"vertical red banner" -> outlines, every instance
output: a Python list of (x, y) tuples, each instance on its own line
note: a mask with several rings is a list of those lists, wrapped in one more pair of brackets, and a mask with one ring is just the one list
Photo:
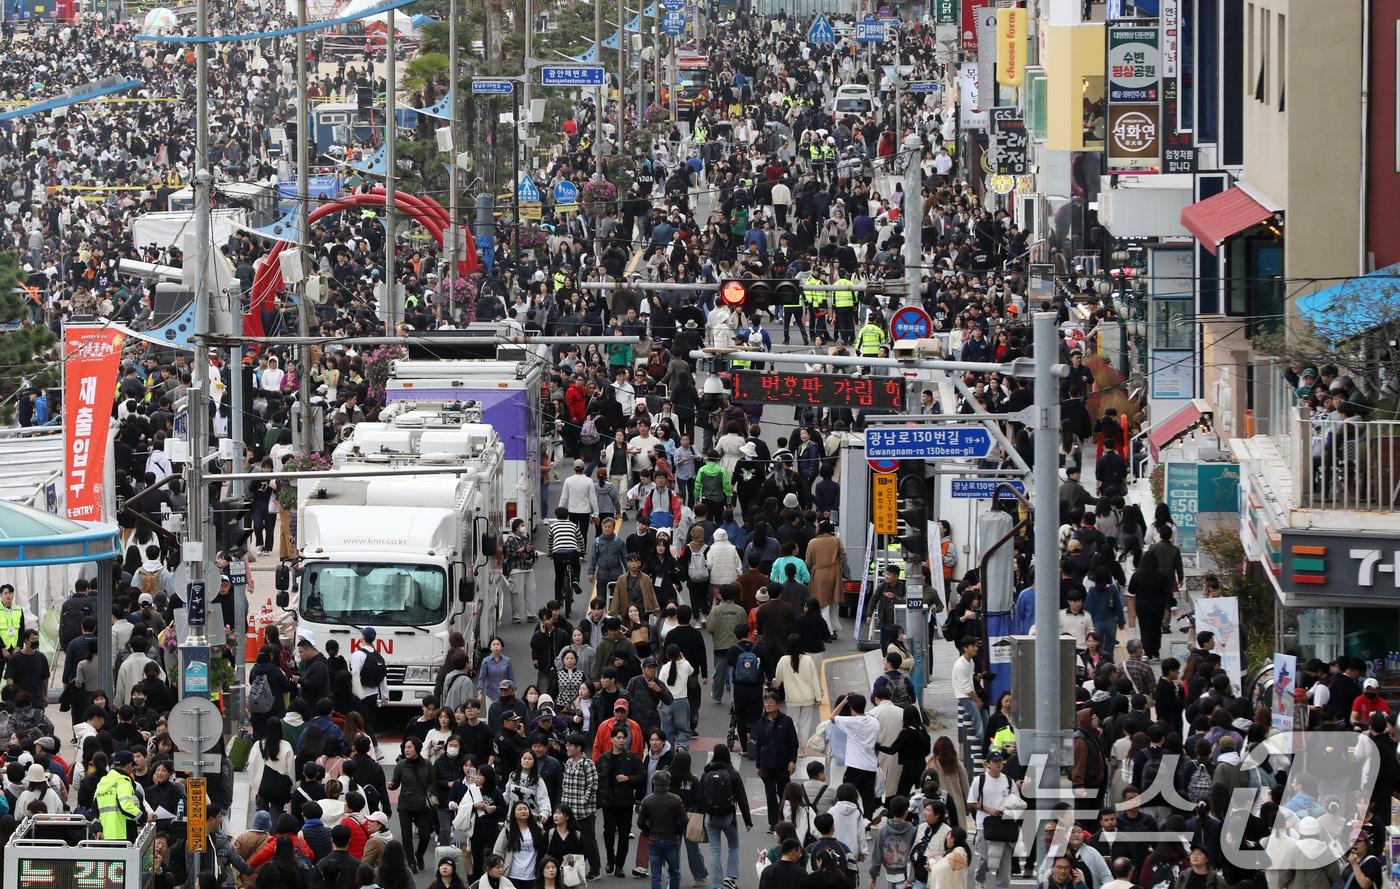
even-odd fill
[(64, 420), (65, 440), (65, 514), (70, 520), (101, 521), (107, 440), (124, 337), (119, 331), (106, 327), (79, 327), (68, 327), (64, 332), (65, 380)]

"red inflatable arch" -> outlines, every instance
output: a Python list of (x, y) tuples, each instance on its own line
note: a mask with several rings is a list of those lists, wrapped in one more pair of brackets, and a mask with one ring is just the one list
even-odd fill
[[(261, 321), (261, 311), (271, 306), (276, 296), (283, 288), (278, 257), (289, 242), (279, 241), (257, 266), (251, 292), (250, 308), (244, 319), (244, 331), (248, 336), (265, 336)], [(396, 193), (396, 204), (398, 211), (406, 214), (425, 227), (441, 247), (444, 243), (445, 234), (450, 225), (449, 213), (432, 197), (422, 197), (400, 191)], [(317, 207), (308, 214), (308, 222), (313, 223), (333, 214), (359, 208), (385, 206), (384, 188), (375, 188), (369, 192), (346, 195)], [(479, 264), (469, 226), (464, 228), (466, 254), (458, 263), (458, 274), (465, 276), (475, 272)]]

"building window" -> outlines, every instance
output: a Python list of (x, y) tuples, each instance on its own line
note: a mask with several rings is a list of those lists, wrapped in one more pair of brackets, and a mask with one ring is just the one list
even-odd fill
[(1150, 330), (1153, 349), (1177, 350), (1194, 348), (1196, 340), (1194, 308), (1194, 300), (1190, 298), (1159, 299), (1151, 300)]
[[(1256, 6), (1251, 2), (1246, 8), (1246, 35), (1245, 68), (1246, 72), (1254, 72), (1256, 63), (1255, 43), (1256, 39)], [(1245, 87), (1247, 92), (1252, 90), (1254, 85), (1247, 75)]]
[(1279, 112), (1283, 112), (1285, 108), (1286, 63), (1287, 55), (1287, 16), (1279, 12), (1277, 16), (1277, 49), (1276, 82), (1277, 104)]
[(1259, 65), (1254, 95), (1255, 99), (1265, 104), (1269, 104), (1269, 88), (1270, 64), (1272, 41), (1272, 13), (1267, 10), (1261, 10), (1261, 19), (1258, 37), (1258, 45), (1260, 53)]

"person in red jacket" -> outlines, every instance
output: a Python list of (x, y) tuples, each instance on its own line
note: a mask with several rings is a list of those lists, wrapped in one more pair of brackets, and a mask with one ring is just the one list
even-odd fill
[(279, 836), (287, 836), (293, 843), (295, 851), (303, 855), (309, 860), (314, 862), (316, 858), (310, 847), (299, 833), (300, 827), (295, 817), (285, 812), (278, 816), (276, 823), (276, 832), (247, 863), (254, 869), (271, 860), (276, 850), (276, 841)]
[(614, 704), (614, 716), (600, 724), (595, 735), (592, 757), (595, 762), (611, 748), (611, 738), (614, 727), (625, 726), (629, 733), (629, 749), (640, 758), (643, 748), (643, 733), (639, 724), (629, 718), (630, 704), (626, 698), (619, 698)]

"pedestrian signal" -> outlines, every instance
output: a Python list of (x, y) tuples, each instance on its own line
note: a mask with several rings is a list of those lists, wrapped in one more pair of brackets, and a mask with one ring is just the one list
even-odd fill
[(801, 287), (797, 281), (787, 278), (771, 279), (727, 279), (721, 282), (718, 294), (719, 302), (734, 310), (742, 310), (752, 313), (767, 310), (771, 307), (786, 304), (795, 304), (800, 301)]

